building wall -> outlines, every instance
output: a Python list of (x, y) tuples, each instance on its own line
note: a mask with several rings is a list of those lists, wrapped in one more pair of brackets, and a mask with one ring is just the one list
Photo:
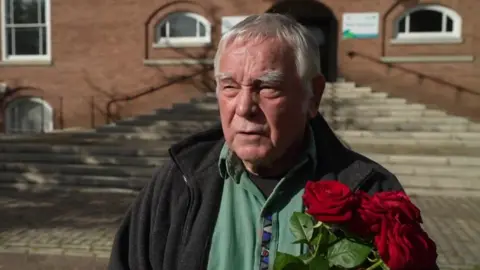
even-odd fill
[[(216, 45), (220, 36), (221, 16), (247, 15), (265, 12), (277, 3), (270, 1), (246, 0), (215, 0), (181, 1), (82, 0), (51, 0), (52, 48), (52, 63), (14, 65), (0, 62), (0, 81), (4, 81), (11, 87), (29, 87), (33, 89), (17, 93), (21, 95), (33, 95), (43, 97), (55, 110), (57, 127), (89, 126), (104, 123), (106, 103), (113, 98), (136, 94), (147, 89), (160, 86), (183, 75), (193, 74), (210, 67)], [(404, 10), (429, 1), (406, 0), (398, 4), (393, 0), (323, 0), (323, 4), (335, 14), (341, 32), (341, 20), (343, 12), (380, 12), (385, 28), (385, 34), (379, 38), (362, 40), (338, 40), (338, 75), (365, 85), (371, 85), (376, 90), (389, 92), (393, 95), (406, 97), (411, 100), (434, 104), (455, 113), (472, 116), (480, 116), (480, 99), (477, 95), (459, 94), (455, 88), (442, 85), (395, 68), (389, 68), (382, 61), (376, 62), (359, 56), (351, 57), (347, 54), (352, 51), (378, 59), (394, 56), (422, 56), (459, 55), (476, 56), (480, 48), (475, 30), (480, 22), (476, 13), (480, 8), (479, 0), (441, 0), (436, 2), (456, 10), (463, 18), (463, 42), (458, 44), (418, 44), (398, 45), (390, 42), (393, 30), (393, 22)], [(196, 48), (153, 48), (154, 25), (168, 14), (175, 11), (187, 11), (197, 13), (208, 19), (212, 25), (213, 45)], [(205, 73), (128, 102), (122, 102), (117, 109), (122, 116), (127, 116), (150, 112), (156, 108), (167, 107), (176, 102), (183, 102), (213, 88), (211, 73)], [(422, 73), (447, 80), (480, 93), (479, 64), (475, 58), (470, 62), (422, 63), (391, 63)], [(181, 64), (177, 61), (188, 58), (200, 60), (201, 64)]]

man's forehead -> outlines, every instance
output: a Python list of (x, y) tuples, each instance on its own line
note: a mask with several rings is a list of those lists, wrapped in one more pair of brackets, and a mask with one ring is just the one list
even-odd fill
[(273, 43), (266, 41), (261, 43), (235, 42), (231, 44), (224, 50), (220, 59), (218, 73), (216, 78), (225, 80), (230, 79), (235, 79), (235, 76), (243, 77), (247, 75), (252, 78), (260, 78), (258, 77), (270, 78), (274, 77), (278, 78), (288, 71), (289, 67), (292, 66), (292, 58), (284, 52), (276, 42)]
[(237, 57), (270, 58), (283, 58), (291, 48), (278, 40), (272, 39), (267, 39), (262, 41), (248, 40), (244, 40), (240, 39), (233, 42), (227, 45), (224, 51), (223, 56), (228, 55)]

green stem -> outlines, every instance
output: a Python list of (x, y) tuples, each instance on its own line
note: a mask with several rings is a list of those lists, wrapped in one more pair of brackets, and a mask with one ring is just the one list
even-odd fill
[(378, 269), (376, 268), (383, 264), (383, 261), (381, 260), (376, 261), (373, 265), (372, 265), (368, 268), (365, 270), (371, 270)]

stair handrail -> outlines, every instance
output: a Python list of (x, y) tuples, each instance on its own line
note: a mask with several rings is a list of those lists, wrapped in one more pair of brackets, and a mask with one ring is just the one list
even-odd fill
[(107, 123), (110, 123), (112, 119), (112, 115), (111, 110), (114, 103), (131, 101), (150, 94), (169, 86), (181, 82), (185, 81), (201, 74), (206, 73), (213, 70), (213, 66), (203, 67), (201, 70), (192, 73), (188, 75), (181, 75), (173, 79), (171, 79), (167, 82), (159, 86), (148, 87), (148, 89), (139, 91), (138, 93), (131, 95), (125, 95), (121, 97), (115, 97), (109, 100), (106, 105)]
[(353, 58), (356, 56), (358, 56), (371, 61), (388, 66), (390, 68), (395, 68), (406, 72), (412, 74), (417, 75), (421, 79), (427, 79), (434, 82), (454, 88), (458, 91), (480, 96), (480, 92), (473, 90), (457, 84), (453, 83), (437, 77), (430, 75), (411, 69), (390, 63), (385, 63), (380, 59), (370, 55), (356, 51), (348, 51), (347, 54), (348, 57)]

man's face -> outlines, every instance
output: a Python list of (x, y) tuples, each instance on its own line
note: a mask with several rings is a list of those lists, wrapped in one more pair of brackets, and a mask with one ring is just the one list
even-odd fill
[(278, 159), (283, 155), (288, 155), (287, 150), (294, 144), (302, 140), (309, 114), (313, 115), (319, 106), (315, 96), (307, 100), (308, 94), (304, 91), (296, 69), (294, 52), (289, 47), (274, 39), (268, 39), (263, 42), (235, 41), (227, 46), (220, 57), (217, 78), (218, 99), (221, 121), (225, 139), (228, 145), (244, 163), (256, 166), (267, 166)]

